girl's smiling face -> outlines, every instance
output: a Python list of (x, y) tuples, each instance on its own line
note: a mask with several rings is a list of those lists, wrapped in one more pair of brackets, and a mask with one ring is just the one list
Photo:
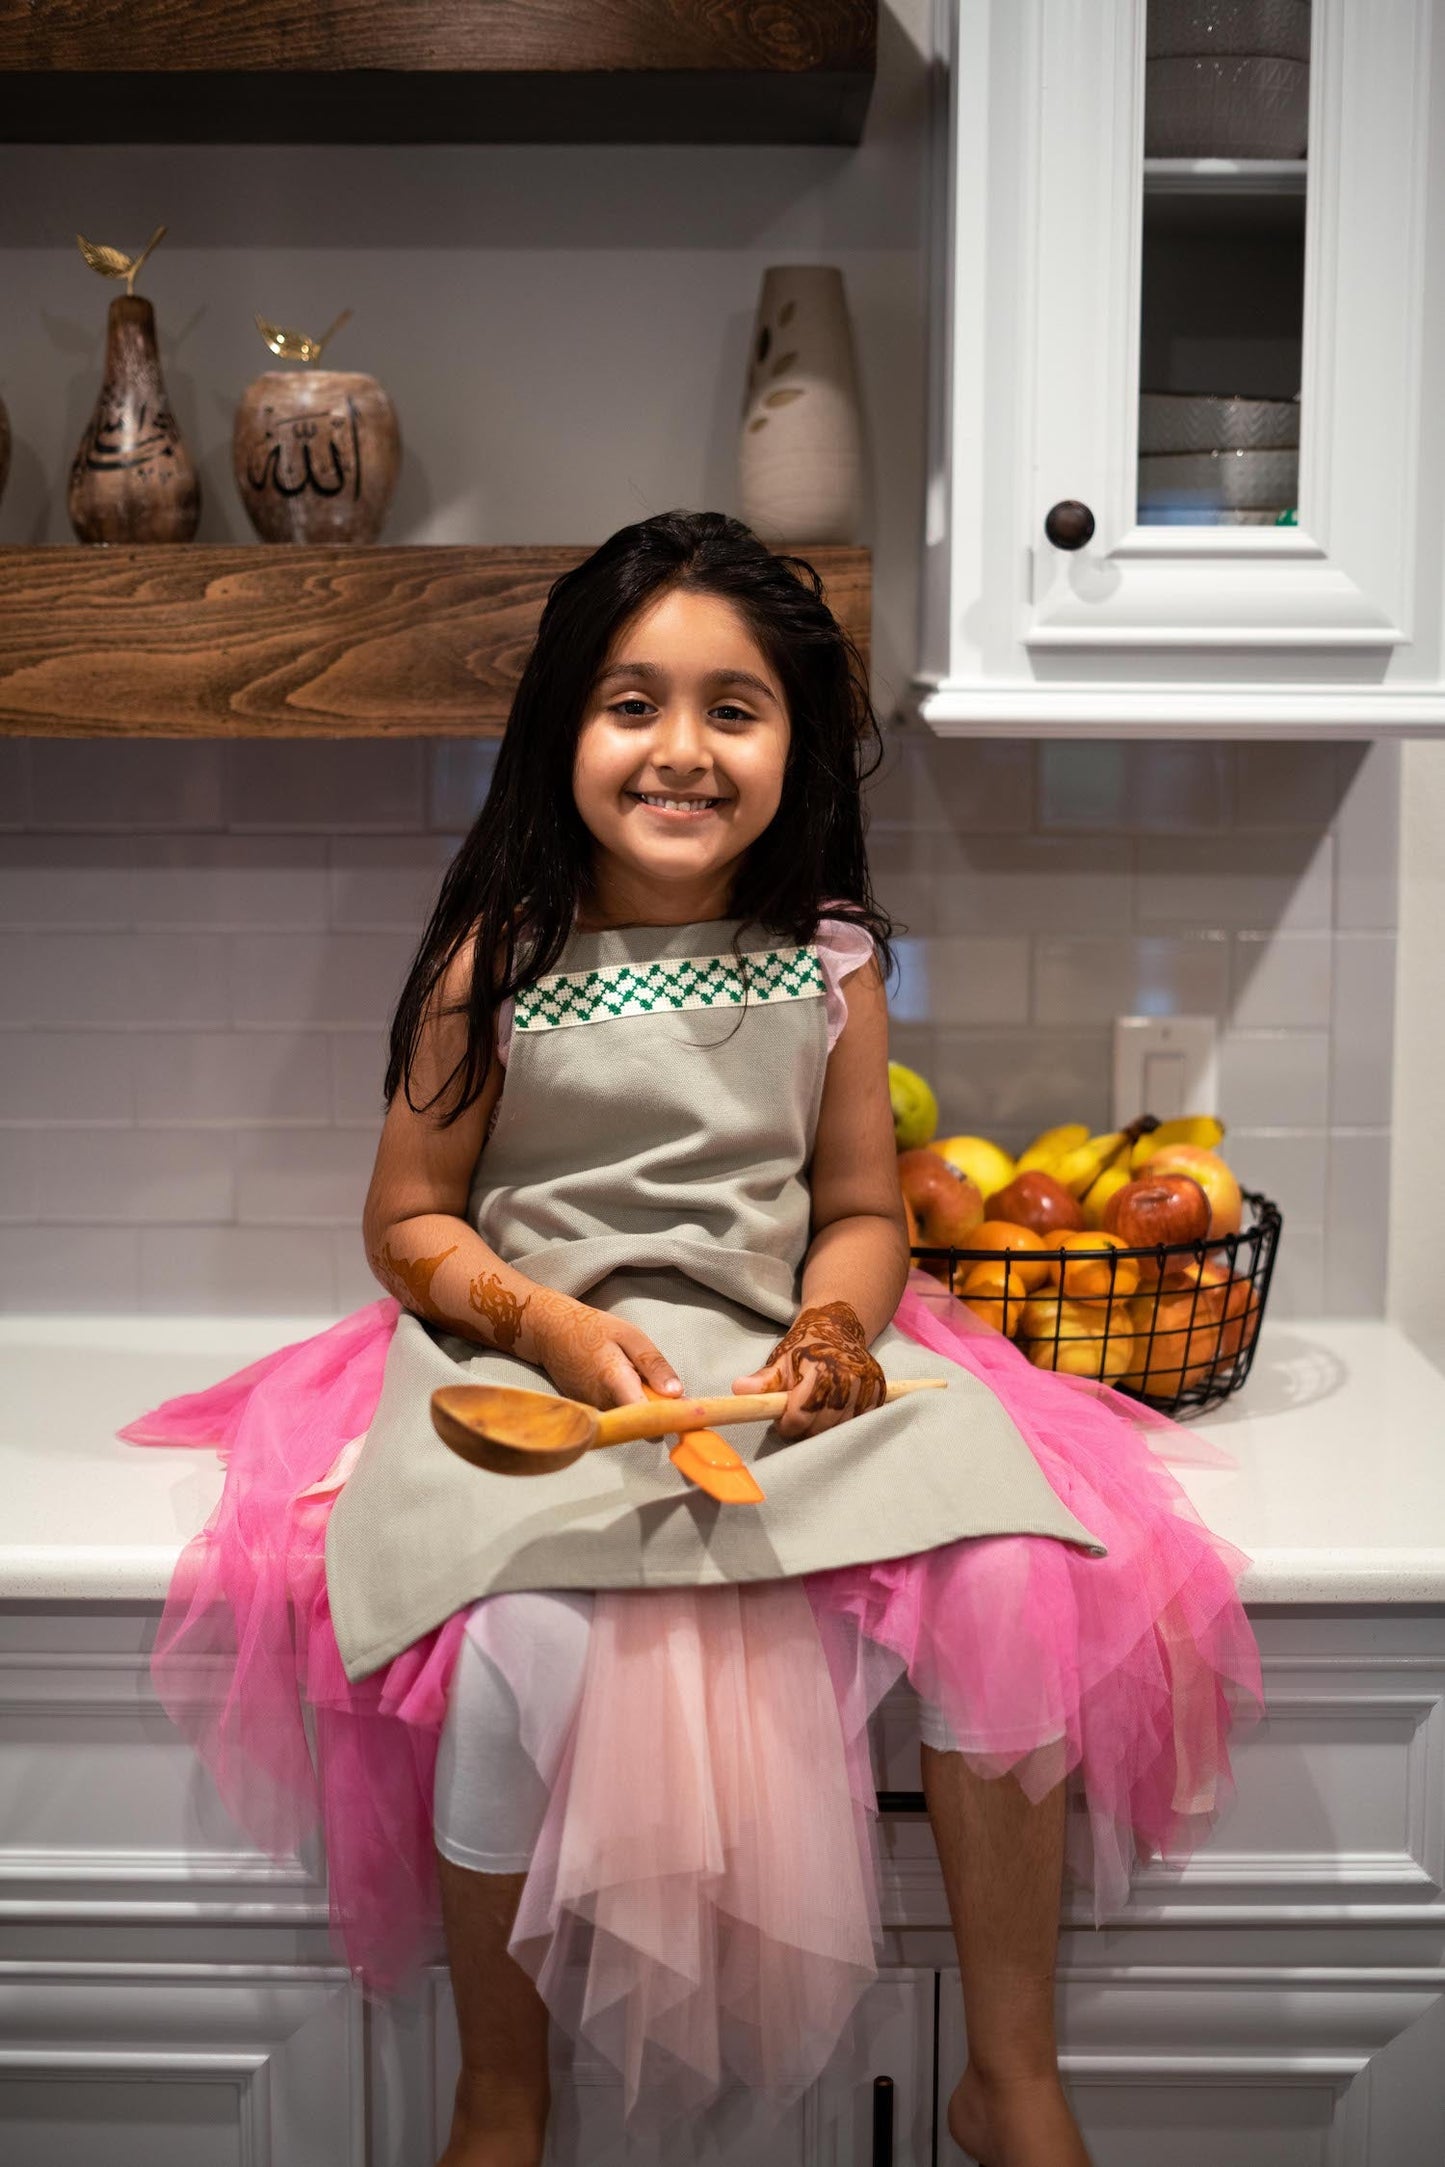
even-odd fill
[[(721, 597), (675, 589), (640, 611), (615, 637), (588, 700), (575, 752), (572, 787), (580, 816), (595, 840), (589, 903), (579, 915), (590, 924), (681, 923), (729, 915), (730, 891), (739, 859), (775, 816), (780, 802), (791, 729), (783, 689), (739, 611)], [(665, 810), (644, 801), (651, 797), (689, 800), (689, 810)]]

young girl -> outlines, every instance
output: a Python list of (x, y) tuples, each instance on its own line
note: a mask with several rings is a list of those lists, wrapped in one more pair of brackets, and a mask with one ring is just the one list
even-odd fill
[[(283, 1854), (323, 1820), (333, 1927), (367, 1993), (404, 1991), (445, 1934), (463, 2061), (445, 2167), (521, 2167), (543, 2156), (551, 2018), (621, 2070), (632, 2127), (658, 2134), (687, 2111), (686, 2157), (792, 2101), (832, 2053), (881, 1948), (868, 1714), (904, 1671), (919, 1695), (924, 1781), (962, 1966), (970, 2060), (947, 2110), (952, 2138), (989, 2167), (1062, 2167), (1088, 2158), (1057, 2075), (1053, 1979), (1063, 1867), (1092, 1895), (1096, 1923), (1125, 1902), (1135, 1856), (1188, 1857), (1233, 1792), (1227, 1732), (1262, 1712), (1258, 1654), (1235, 1587), (1249, 1559), (1205, 1528), (1159, 1457), (1228, 1459), (1111, 1388), (1041, 1371), (909, 1262), (886, 1074), (889, 922), (870, 896), (859, 789), (874, 721), (860, 665), (806, 561), (773, 555), (734, 519), (673, 512), (621, 530), (552, 587), (513, 705), (488, 800), (447, 874), (398, 1007), (364, 1239), (386, 1299), (130, 1426), (135, 1443), (215, 1443), (228, 1457), (221, 1505), (181, 1558), (151, 1661), (158, 1692), (256, 1842)], [(435, 1434), (429, 1395), (456, 1381), (506, 1383), (609, 1407), (663, 1395), (785, 1390), (785, 1413), (730, 1432), (766, 1497), (724, 1506), (688, 1484), (656, 1440), (606, 1448), (535, 1480), (476, 1469)], [(885, 1401), (888, 1383), (914, 1377), (947, 1385)]]

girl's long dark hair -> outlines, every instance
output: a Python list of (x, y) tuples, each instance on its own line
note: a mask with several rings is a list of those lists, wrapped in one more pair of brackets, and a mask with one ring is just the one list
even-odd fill
[[(616, 633), (644, 606), (675, 589), (718, 596), (737, 608), (782, 685), (791, 726), (780, 807), (736, 867), (728, 914), (803, 944), (816, 937), (821, 902), (847, 899), (828, 914), (868, 926), (886, 976), (896, 968), (890, 937), (898, 930), (870, 893), (860, 785), (879, 767), (884, 750), (860, 654), (823, 599), (823, 582), (807, 559), (770, 551), (743, 523), (720, 513), (673, 511), (622, 528), (551, 586), (510, 710), (488, 797), (449, 867), (391, 1023), (385, 1102), (401, 1087), (414, 1111), (430, 1110), (448, 1092), (447, 1126), (480, 1094), (486, 1079), (494, 1013), (504, 999), (532, 984), (556, 964), (589, 886), (594, 840), (576, 808), (572, 784), (575, 750), (592, 691)], [(471, 935), (476, 935), (465, 1052), (424, 1108), (411, 1098), (412, 1073), (427, 1007), (449, 965)], [(747, 987), (741, 923), (732, 945)], [(499, 955), (506, 967), (495, 982), (484, 964)]]

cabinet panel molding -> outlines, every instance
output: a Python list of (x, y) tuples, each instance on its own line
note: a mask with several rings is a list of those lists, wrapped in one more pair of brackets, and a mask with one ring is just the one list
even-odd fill
[[(64, 2134), (76, 2116), (86, 2121), (87, 2094), (107, 2111), (106, 2159), (118, 2165), (175, 2156), (177, 2119), (187, 2134), (186, 2158), (201, 2162), (239, 2157), (246, 2167), (285, 2167), (304, 2158), (310, 2167), (362, 2167), (365, 2152), (362, 2000), (343, 1968), (0, 1962), (0, 2151), (13, 2158), (64, 2159)], [(214, 2104), (218, 2092), (224, 2103), (220, 2122)]]

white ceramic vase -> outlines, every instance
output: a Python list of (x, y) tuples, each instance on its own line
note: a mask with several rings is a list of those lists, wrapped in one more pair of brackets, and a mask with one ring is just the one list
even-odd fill
[(739, 470), (741, 518), (769, 544), (854, 543), (860, 536), (862, 467), (861, 424), (854, 348), (841, 269), (826, 265), (782, 265), (765, 269), (755, 321), (740, 435)]

